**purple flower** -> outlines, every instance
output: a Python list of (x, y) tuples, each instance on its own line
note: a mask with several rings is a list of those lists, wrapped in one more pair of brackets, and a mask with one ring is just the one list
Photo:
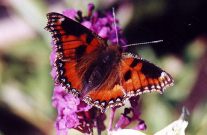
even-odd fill
[[(144, 130), (146, 129), (146, 125), (144, 121), (140, 119), (140, 113), (141, 115), (139, 108), (138, 109), (138, 104), (139, 96), (135, 96), (137, 97), (132, 97), (128, 100), (130, 100), (131, 108), (125, 108), (124, 112), (120, 117), (118, 121), (115, 126), (115, 130), (119, 130), (118, 129), (127, 127), (131, 122), (136, 121), (137, 121), (137, 125), (134, 128), (134, 129), (139, 130)], [(132, 117), (128, 116), (132, 111)]]
[[(60, 135), (67, 135), (68, 129), (72, 128), (76, 128), (82, 124), (79, 117), (80, 117), (78, 113), (84, 111), (88, 112), (87, 111), (92, 107), (89, 106), (84, 102), (77, 98), (73, 95), (66, 92), (65, 90), (57, 80), (57, 74), (55, 66), (54, 68), (54, 64), (56, 57), (56, 49), (54, 44), (52, 41), (52, 51), (50, 55), (50, 60), (52, 69), (51, 71), (51, 75), (54, 80), (54, 89), (53, 93), (52, 102), (53, 105), (57, 110), (58, 115), (56, 119), (56, 124), (57, 134)], [(63, 13), (73, 19), (75, 19), (75, 17), (77, 14), (78, 13), (74, 10), (68, 10)]]
[[(55, 125), (57, 130), (57, 135), (67, 135), (69, 129), (73, 128), (78, 130), (81, 132), (89, 134), (93, 132), (93, 128), (96, 127), (99, 134), (106, 129), (105, 124), (104, 126), (104, 121), (106, 117), (105, 113), (101, 113), (99, 109), (92, 107), (88, 105), (80, 99), (71, 94), (67, 93), (66, 91), (57, 80), (57, 72), (55, 66), (54, 68), (54, 64), (56, 57), (56, 52), (55, 45), (52, 41), (52, 51), (50, 57), (50, 61), (52, 69), (51, 71), (51, 75), (54, 80), (54, 89), (52, 99), (52, 104), (57, 110), (57, 116)], [(118, 45), (125, 45), (126, 43), (125, 39), (123, 38), (121, 29), (117, 26), (115, 29), (114, 23), (114, 19), (111, 13), (101, 14), (100, 16), (99, 12), (94, 12), (94, 4), (88, 4), (88, 16), (82, 16), (82, 12), (72, 9), (70, 9), (63, 11), (63, 14), (68, 17), (79, 22), (86, 27), (96, 33), (103, 38), (109, 41), (113, 44), (117, 44), (116, 35), (116, 29), (118, 33), (119, 42)], [(140, 120), (139, 118), (140, 114), (136, 103), (132, 100), (131, 104), (133, 108), (127, 109), (129, 108), (125, 109), (125, 112), (121, 115), (119, 120), (116, 125), (116, 128), (123, 128), (130, 124), (134, 120)], [(135, 129), (145, 129), (145, 125), (143, 122), (140, 125), (139, 122)], [(134, 114), (132, 118), (128, 117), (127, 115), (131, 110)], [(115, 21), (118, 23), (118, 20)], [(115, 109), (114, 112), (115, 114)]]

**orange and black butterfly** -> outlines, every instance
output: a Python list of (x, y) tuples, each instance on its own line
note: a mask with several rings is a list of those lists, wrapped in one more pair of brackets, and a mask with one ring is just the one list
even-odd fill
[(124, 52), (121, 46), (117, 45), (108, 45), (106, 40), (105, 40), (90, 30), (79, 23), (59, 13), (50, 13), (46, 16), (48, 17), (48, 22), (46, 29), (51, 32), (54, 43), (56, 47), (56, 56), (55, 65), (58, 75), (57, 79), (67, 91), (82, 98), (87, 103), (103, 110), (109, 107), (122, 106), (125, 100), (133, 96), (139, 95), (143, 93), (155, 91), (162, 93), (165, 88), (173, 84), (173, 80), (171, 76), (160, 68), (136, 55), (130, 53)]

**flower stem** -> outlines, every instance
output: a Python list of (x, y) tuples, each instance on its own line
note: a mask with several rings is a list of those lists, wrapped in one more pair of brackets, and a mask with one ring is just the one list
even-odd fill
[(110, 117), (109, 123), (108, 132), (112, 130), (112, 127), (115, 114), (116, 108), (115, 106), (115, 108), (111, 108)]

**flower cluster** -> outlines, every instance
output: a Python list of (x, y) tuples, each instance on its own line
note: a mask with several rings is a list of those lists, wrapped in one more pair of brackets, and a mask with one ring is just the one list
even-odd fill
[[(53, 46), (52, 51), (50, 57), (50, 59), (52, 67), (51, 75), (55, 81), (53, 94), (52, 101), (53, 106), (57, 109), (57, 113), (58, 115), (56, 120), (56, 124), (57, 134), (60, 135), (67, 135), (67, 133), (68, 129), (72, 128), (76, 128), (79, 124), (80, 126), (80, 120), (78, 117), (78, 113), (85, 112), (83, 111), (87, 111), (91, 108), (88, 106), (82, 101), (78, 98), (74, 97), (73, 95), (66, 92), (64, 88), (60, 84), (56, 82), (57, 75), (55, 67), (53, 66), (54, 64), (56, 52), (54, 45)], [(87, 131), (89, 128), (85, 131), (83, 132), (87, 132)]]
[(88, 15), (83, 17), (81, 11), (77, 11), (73, 9), (66, 10), (62, 13), (66, 16), (81, 23), (84, 26), (96, 33), (101, 37), (108, 40), (109, 41), (113, 44), (117, 44), (116, 36), (116, 30), (118, 35), (119, 41), (118, 45), (125, 45), (126, 43), (126, 41), (122, 35), (122, 33), (121, 28), (117, 26), (115, 28), (114, 24), (114, 20), (117, 24), (118, 22), (118, 20), (114, 18), (111, 12), (104, 13), (96, 12), (94, 10), (94, 6), (93, 4), (89, 4), (88, 7)]
[[(105, 128), (104, 123), (103, 123), (106, 118), (105, 113), (101, 113), (99, 109), (92, 107), (88, 105), (80, 99), (66, 92), (64, 88), (56, 81), (57, 75), (55, 67), (53, 66), (56, 55), (56, 51), (53, 42), (52, 45), (52, 51), (50, 57), (52, 68), (51, 74), (54, 80), (54, 90), (53, 94), (52, 101), (53, 106), (57, 109), (57, 116), (56, 123), (57, 135), (65, 135), (68, 133), (68, 129), (73, 128), (78, 130), (84, 133), (92, 133), (93, 127), (97, 127), (99, 135)], [(88, 8), (88, 16), (82, 16), (82, 12), (73, 9), (65, 10), (62, 14), (79, 22), (83, 25), (96, 33), (103, 38), (108, 40), (113, 44), (117, 44), (116, 35), (116, 29), (118, 34), (119, 40), (119, 45), (125, 45), (126, 42), (121, 33), (121, 29), (118, 27), (115, 28), (114, 23), (114, 19), (111, 13), (107, 13), (103, 14), (94, 11), (94, 5), (89, 3)], [(135, 100), (131, 100), (132, 108), (126, 108), (124, 113), (121, 116), (115, 127), (115, 129), (125, 128), (128, 125), (134, 120), (138, 120), (138, 126), (135, 128), (141, 130), (147, 128), (143, 121), (139, 119), (140, 114), (137, 107), (138, 106), (137, 101), (138, 99)], [(126, 116), (131, 112), (133, 113), (133, 117)], [(116, 24), (118, 21), (116, 19)]]

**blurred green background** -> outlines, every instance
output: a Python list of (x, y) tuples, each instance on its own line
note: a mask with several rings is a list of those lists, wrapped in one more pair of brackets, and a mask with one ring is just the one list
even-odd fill
[(207, 135), (207, 51), (206, 47), (207, 43), (207, 20), (206, 16), (207, 10), (207, 4), (205, 0), (190, 1), (186, 0), (125, 0), (121, 1), (117, 0), (92, 1), (84, 0), (20, 0), (1, 0), (0, 3), (0, 135), (50, 135), (55, 134), (54, 121), (56, 116), (56, 112), (51, 104), (51, 99), (53, 88), (53, 82), (50, 76), (50, 67), (49, 56), (51, 49), (51, 35), (43, 29), (47, 23), (45, 14), (52, 11), (61, 13), (64, 9), (71, 8), (80, 9), (86, 14), (88, 2), (94, 2), (97, 10), (111, 10), (112, 6), (116, 8), (117, 14), (121, 27), (128, 43), (134, 43), (161, 39), (165, 41), (154, 46), (147, 45), (134, 48), (129, 48), (128, 51), (138, 53), (144, 58), (154, 63), (171, 74), (175, 80), (175, 85), (167, 90), (163, 95), (156, 93), (141, 95), (140, 109), (142, 113), (141, 118), (144, 119), (148, 127), (145, 132), (151, 134), (161, 129), (179, 117), (182, 106), (186, 106), (190, 110), (189, 123), (186, 135)]

